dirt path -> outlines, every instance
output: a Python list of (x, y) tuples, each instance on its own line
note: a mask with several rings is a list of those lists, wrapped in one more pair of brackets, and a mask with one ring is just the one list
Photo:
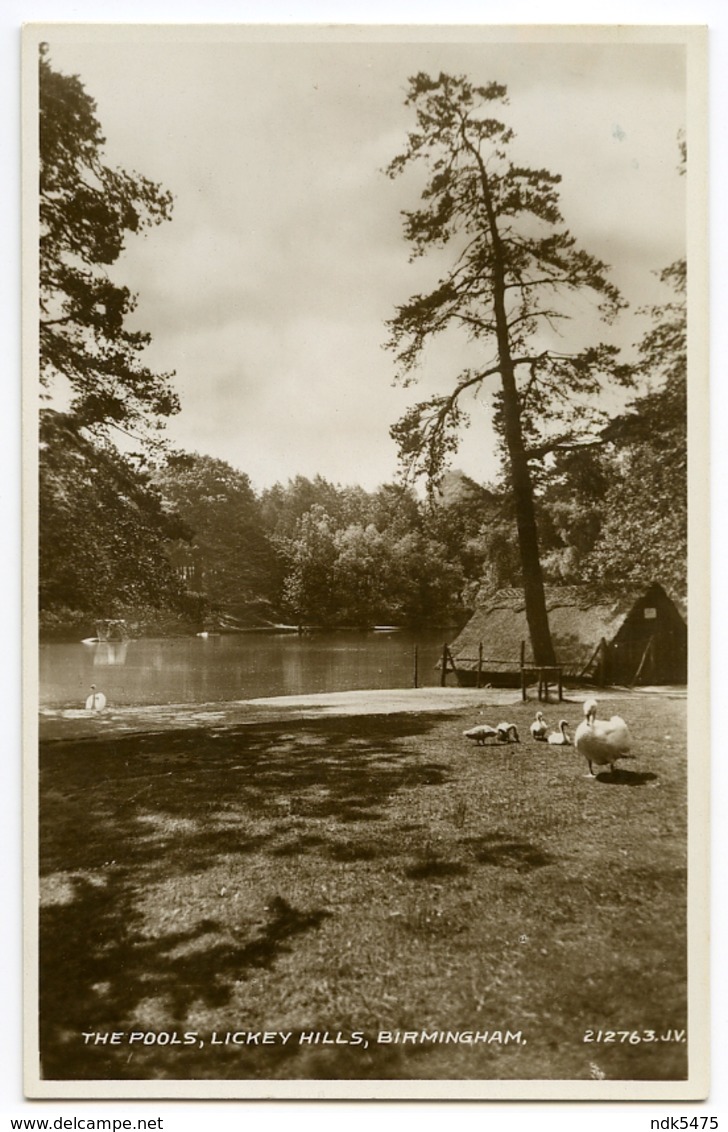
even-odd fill
[[(102, 713), (68, 708), (41, 708), (39, 715), (39, 739), (44, 740), (70, 740), (183, 729), (222, 729), (253, 723), (290, 719), (312, 719), (329, 716), (383, 715), (410, 712), (437, 712), (461, 710), (470, 707), (476, 712), (487, 706), (503, 706), (520, 702), (520, 689), (437, 688), (371, 690), (263, 698), (241, 701), (227, 701), (202, 704), (178, 704), (107, 707)], [(644, 692), (665, 694), (683, 698), (685, 689), (643, 689), (636, 693), (621, 689), (598, 693), (600, 701), (611, 702)], [(585, 690), (568, 690), (567, 701), (580, 702), (590, 693)], [(528, 696), (535, 701), (535, 693)]]
[(507, 704), (519, 701), (520, 693), (516, 689), (498, 690), (447, 688), (416, 689), (373, 690), (277, 697), (201, 704), (179, 704), (107, 707), (101, 712), (92, 712), (81, 709), (61, 709), (41, 708), (39, 715), (39, 736), (41, 740), (65, 740), (177, 729), (226, 728), (252, 723), (299, 718), (316, 718), (326, 715), (377, 715), (407, 712), (435, 712), (461, 709), (470, 705), (476, 710), (486, 704)]

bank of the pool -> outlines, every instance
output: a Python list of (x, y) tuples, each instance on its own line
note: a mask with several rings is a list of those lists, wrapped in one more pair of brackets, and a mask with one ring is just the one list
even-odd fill
[(103, 711), (88, 711), (77, 708), (42, 708), (39, 713), (39, 739), (44, 740), (68, 740), (181, 729), (222, 728), (289, 718), (315, 718), (327, 715), (378, 715), (408, 712), (431, 712), (455, 710), (470, 706), (477, 710), (487, 705), (503, 705), (516, 702), (521, 694), (515, 690), (443, 688), (368, 690), (275, 697), (222, 702), (128, 706), (107, 705)]

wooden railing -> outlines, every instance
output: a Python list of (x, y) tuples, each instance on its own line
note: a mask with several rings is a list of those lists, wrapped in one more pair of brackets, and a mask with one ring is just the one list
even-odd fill
[[(515, 675), (519, 673), (523, 701), (527, 700), (527, 688), (529, 675), (536, 677), (538, 686), (538, 699), (548, 701), (550, 688), (552, 684), (557, 690), (559, 703), (563, 700), (563, 665), (545, 666), (525, 662), (525, 641), (521, 645), (520, 659), (485, 657), (483, 643), (479, 642), (477, 657), (461, 656), (457, 659), (462, 663), (477, 665), (475, 683), (477, 688), (481, 687), (483, 675), (492, 665), (503, 665)], [(458, 673), (458, 666), (447, 644), (444, 644), (440, 665), (441, 669), (440, 684), (444, 687), (446, 683), (448, 672)]]

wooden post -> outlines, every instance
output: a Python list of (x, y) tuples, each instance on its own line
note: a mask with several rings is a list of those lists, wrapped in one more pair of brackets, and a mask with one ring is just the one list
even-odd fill
[(648, 641), (637, 670), (631, 682), (632, 687), (637, 684), (649, 655), (650, 655), (653, 645), (653, 637), (651, 636)]
[(563, 671), (561, 665), (558, 669), (558, 698), (559, 702), (563, 702)]
[(476, 686), (479, 690), (481, 686), (483, 663), (483, 643), (479, 642), (478, 659), (478, 665)]
[(441, 670), (440, 687), (446, 687), (447, 666), (448, 648), (446, 642), (443, 646), (441, 665)]
[(527, 698), (527, 690), (525, 664), (525, 641), (522, 641), (520, 648), (520, 661), (521, 683), (522, 702), (526, 702)]
[(417, 645), (414, 646), (413, 667), (413, 680), (414, 688), (417, 689), (419, 685), (418, 682), (418, 647)]
[(597, 678), (600, 686), (605, 686), (607, 679), (607, 668), (608, 648), (606, 640), (602, 636), (599, 646), (599, 659), (597, 669)]

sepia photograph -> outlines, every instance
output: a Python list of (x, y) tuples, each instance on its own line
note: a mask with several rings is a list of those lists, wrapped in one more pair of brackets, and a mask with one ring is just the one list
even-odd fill
[(27, 23), (23, 30), (24, 889), (25, 1093), (28, 1098), (704, 1100), (709, 1094), (709, 933), (707, 29), (696, 25), (575, 26)]

